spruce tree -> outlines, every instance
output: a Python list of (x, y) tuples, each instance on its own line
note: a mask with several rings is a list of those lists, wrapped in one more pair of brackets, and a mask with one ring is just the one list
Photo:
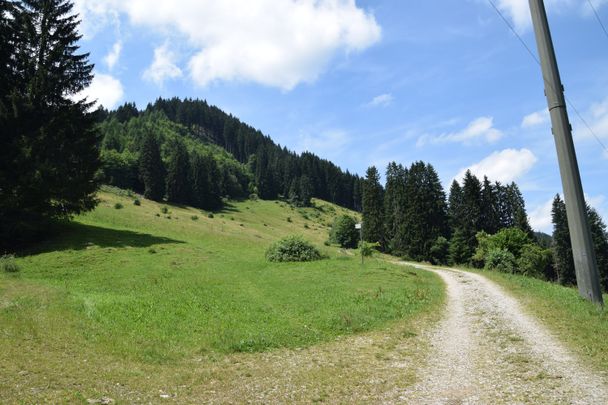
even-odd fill
[(383, 190), (379, 181), (380, 179), (379, 174), (376, 168), (373, 166), (367, 169), (366, 177), (363, 183), (362, 196), (362, 213), (363, 217), (362, 230), (362, 236), (365, 241), (383, 243)]
[(521, 193), (516, 183), (512, 182), (511, 184), (507, 186), (507, 194), (509, 201), (510, 206), (511, 206), (510, 210), (513, 216), (512, 222), (513, 226), (518, 228), (527, 233), (532, 239), (534, 235), (529, 223), (525, 207), (525, 202)]
[(462, 210), (462, 202), (463, 198), (462, 189), (460, 185), (457, 180), (453, 180), (450, 189), (448, 203), (448, 221), (450, 228), (451, 235), (458, 229), (462, 228), (463, 215)]
[(589, 221), (597, 262), (597, 266), (601, 285), (604, 293), (608, 293), (608, 236), (606, 232), (606, 226), (602, 220), (602, 219), (595, 209), (587, 206), (588, 219)]
[(221, 183), (221, 172), (217, 162), (211, 155), (205, 155), (204, 157), (206, 172), (207, 170), (209, 181), (209, 187), (208, 199), (204, 208), (211, 210), (216, 210), (222, 208)]
[(497, 193), (494, 187), (487, 177), (488, 176), (484, 176), (481, 194), (481, 230), (482, 230), (491, 235), (496, 233), (500, 229), (499, 212)]
[(313, 195), (313, 188), (312, 183), (310, 179), (307, 175), (302, 175), (298, 181), (299, 185), (299, 199), (302, 206), (307, 207), (311, 206), (311, 199)]
[(206, 165), (205, 160), (198, 152), (194, 152), (191, 157), (190, 168), (191, 172), (190, 177), (192, 190), (191, 199), (191, 203), (194, 207), (201, 208), (205, 208), (210, 198), (210, 190), (211, 188), (209, 176)]
[(395, 250), (395, 237), (397, 233), (398, 226), (402, 219), (405, 208), (405, 187), (407, 172), (402, 165), (392, 162), (387, 166), (386, 177), (386, 183), (384, 197), (384, 235), (388, 250), (391, 251)]
[(141, 147), (139, 161), (139, 165), (140, 177), (144, 187), (144, 197), (156, 201), (161, 201), (165, 193), (165, 171), (161, 157), (159, 145), (157, 139), (153, 134), (148, 132), (144, 136)]
[(190, 200), (191, 192), (190, 170), (189, 163), (190, 161), (187, 149), (182, 140), (175, 140), (170, 144), (167, 164), (166, 185), (167, 201), (183, 204), (187, 204)]
[(554, 226), (553, 235), (553, 247), (554, 263), (558, 281), (560, 284), (571, 285), (576, 284), (576, 278), (569, 232), (565, 204), (558, 194), (553, 200), (552, 211), (552, 221)]
[(468, 257), (466, 261), (470, 259), (474, 253), (477, 246), (476, 234), (482, 229), (481, 214), (482, 209), (481, 188), (481, 184), (477, 177), (473, 175), (470, 171), (467, 171), (463, 179), (462, 196), (462, 215), (460, 231), (466, 246), (466, 252), (465, 257)]
[(93, 65), (88, 62), (88, 54), (79, 52), (78, 42), (81, 37), (77, 32), (78, 22), (71, 2), (66, 0), (28, 0), (19, 2), (0, 2), (0, 33), (1, 37), (0, 54), (1, 67), (0, 120), (2, 127), (2, 146), (0, 170), (0, 238), (6, 243), (14, 243), (29, 237), (51, 220), (61, 218), (92, 209), (96, 205), (95, 194), (98, 185), (95, 175), (100, 165), (98, 148), (99, 134), (95, 127), (95, 115), (89, 112), (91, 105), (87, 100), (73, 101), (72, 97), (87, 87), (91, 82)]

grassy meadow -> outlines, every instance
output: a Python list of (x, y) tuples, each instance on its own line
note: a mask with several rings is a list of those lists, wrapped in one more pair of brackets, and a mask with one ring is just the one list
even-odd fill
[[(441, 307), (443, 292), (440, 280), (432, 274), (370, 258), (363, 267), (356, 253), (324, 245), (333, 218), (347, 210), (318, 200), (313, 208), (299, 209), (277, 201), (247, 201), (230, 203), (222, 212), (212, 213), (143, 200), (136, 206), (132, 195), (107, 189), (99, 194), (99, 207), (64, 226), (56, 237), (17, 255), (18, 273), (0, 273), (0, 376), (0, 389), (8, 403), (24, 398), (25, 402), (83, 400), (104, 392), (119, 375), (123, 386), (137, 380), (137, 390), (147, 390), (145, 376), (153, 369), (158, 382), (169, 369), (191, 383), (193, 359), (210, 364), (240, 353), (263, 353), (277, 349), (300, 349), (348, 335), (391, 327), (397, 321), (404, 322)], [(319, 247), (328, 259), (307, 263), (270, 263), (263, 258), (266, 248), (280, 237), (299, 233)]]

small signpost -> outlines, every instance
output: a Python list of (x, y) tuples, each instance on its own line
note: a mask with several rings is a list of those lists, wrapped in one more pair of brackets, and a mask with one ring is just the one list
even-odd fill
[(359, 230), (360, 235), (360, 239), (359, 246), (361, 253), (361, 262), (363, 265), (364, 256), (363, 258), (362, 240), (362, 223), (356, 223), (355, 225), (355, 229)]

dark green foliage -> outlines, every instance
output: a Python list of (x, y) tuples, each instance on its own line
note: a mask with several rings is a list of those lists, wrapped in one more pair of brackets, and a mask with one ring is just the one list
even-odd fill
[(272, 244), (266, 252), (266, 259), (273, 262), (302, 262), (318, 260), (323, 258), (317, 248), (300, 236), (289, 236)]
[(449, 248), (450, 246), (448, 241), (444, 236), (439, 236), (435, 241), (431, 247), (429, 256), (429, 261), (433, 264), (439, 264), (443, 265), (448, 264), (450, 255)]
[(134, 205), (137, 206), (141, 206), (141, 201), (139, 199), (135, 199), (133, 202)]
[(406, 197), (405, 190), (407, 179), (407, 171), (402, 165), (392, 162), (387, 166), (386, 177), (386, 184), (384, 198), (384, 239), (387, 245), (387, 249), (393, 253), (399, 255), (403, 249), (396, 239), (399, 224), (402, 223), (406, 208)]
[(452, 264), (463, 264), (468, 263), (473, 254), (467, 242), (467, 240), (460, 229), (456, 229), (456, 230), (452, 235), (450, 242), (449, 251), (449, 262)]
[(144, 187), (144, 197), (156, 201), (161, 201), (165, 193), (165, 169), (161, 158), (159, 145), (155, 136), (149, 132), (144, 135), (141, 147), (139, 161), (139, 168), (140, 178)]
[(562, 284), (571, 285), (576, 285), (576, 278), (569, 231), (565, 204), (558, 194), (556, 195), (553, 202), (552, 209), (552, 221), (554, 226), (553, 237), (553, 244), (554, 264), (558, 282)]
[(364, 257), (369, 257), (373, 256), (373, 255), (376, 250), (376, 248), (380, 247), (379, 243), (376, 242), (372, 243), (364, 241), (360, 241), (358, 248), (359, 248), (361, 256)]
[(552, 241), (552, 236), (547, 234), (543, 232), (534, 232), (534, 239), (538, 245), (542, 247), (543, 248), (547, 249), (551, 248), (553, 240)]
[(192, 215), (194, 216), (191, 216), (191, 220), (196, 221), (200, 218), (196, 215)]
[(595, 250), (598, 270), (600, 278), (600, 282), (604, 292), (608, 292), (608, 236), (606, 232), (606, 226), (599, 215), (596, 210), (588, 206), (587, 208), (590, 227)]
[(0, 122), (2, 141), (0, 152), (0, 245), (12, 245), (29, 240), (54, 219), (63, 218), (92, 209), (96, 203), (94, 195), (98, 185), (95, 175), (99, 167), (99, 134), (95, 127), (95, 115), (88, 112), (90, 104), (85, 100), (76, 102), (70, 98), (91, 84), (93, 65), (88, 62), (88, 54), (78, 54), (78, 43), (80, 36), (77, 31), (78, 21), (72, 10), (72, 3), (65, 0), (32, 0), (21, 2), (0, 2)]
[(481, 214), (480, 222), (481, 230), (490, 234), (496, 233), (501, 227), (499, 215), (499, 208), (498, 191), (485, 175), (484, 178), (481, 193)]
[(137, 190), (141, 189), (141, 185), (139, 177), (139, 169), (138, 161), (134, 154), (128, 151), (120, 152), (114, 149), (109, 149), (101, 151), (101, 163), (103, 174), (103, 182), (123, 189)]
[(543, 279), (551, 281), (555, 279), (552, 263), (553, 261), (551, 249), (544, 249), (535, 244), (528, 244), (523, 246), (520, 256), (517, 260), (516, 273), (524, 275)]
[(421, 162), (417, 162), (412, 165), (407, 173), (405, 188), (405, 205), (403, 209), (403, 218), (397, 221), (398, 225), (393, 244), (395, 248), (409, 258), (416, 260), (430, 260), (430, 249), (439, 236), (446, 236), (448, 232), (447, 209), (444, 192), (437, 174), (432, 165)]
[(384, 223), (383, 206), (383, 190), (379, 180), (379, 174), (376, 168), (372, 166), (368, 168), (363, 186), (362, 201), (363, 214), (362, 225), (362, 236), (365, 241), (382, 243), (383, 239), (383, 227)]
[(118, 202), (114, 204), (114, 208), (117, 209), (122, 209), (124, 207), (122, 203)]
[(359, 241), (359, 231), (355, 227), (356, 223), (355, 219), (347, 215), (341, 215), (335, 219), (330, 232), (330, 241), (338, 244), (343, 248), (356, 248)]
[(214, 214), (213, 213), (209, 213), (207, 216), (208, 218), (213, 219), (214, 218)]
[(188, 152), (184, 143), (178, 140), (175, 140), (169, 144), (169, 151), (167, 164), (166, 187), (167, 200), (171, 202), (185, 204), (190, 203), (192, 192), (190, 173), (190, 165)]
[(486, 253), (485, 264), (485, 270), (493, 270), (506, 273), (513, 273), (515, 268), (516, 263), (516, 259), (512, 253), (505, 249), (499, 248), (492, 248)]

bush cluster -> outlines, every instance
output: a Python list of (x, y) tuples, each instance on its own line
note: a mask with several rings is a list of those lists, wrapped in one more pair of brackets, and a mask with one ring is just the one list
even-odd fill
[(309, 242), (299, 236), (292, 235), (284, 238), (272, 244), (266, 252), (266, 259), (272, 262), (302, 262), (318, 260), (322, 259), (322, 256), (317, 248)]
[(0, 257), (0, 268), (5, 272), (11, 273), (15, 273), (19, 271), (20, 270), (19, 266), (15, 263), (15, 260), (14, 255), (6, 254), (1, 256)]
[(339, 244), (343, 248), (356, 248), (359, 240), (359, 232), (355, 228), (356, 220), (348, 215), (341, 215), (336, 218), (332, 226), (330, 233), (330, 242)]

